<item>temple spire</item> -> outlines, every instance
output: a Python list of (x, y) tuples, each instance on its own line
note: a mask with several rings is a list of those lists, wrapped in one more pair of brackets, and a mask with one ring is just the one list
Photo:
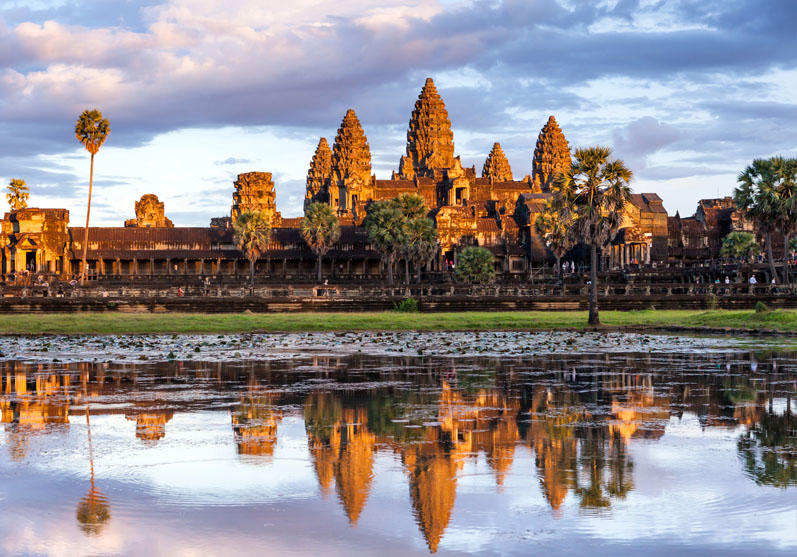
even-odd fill
[(499, 182), (508, 181), (512, 181), (512, 174), (510, 165), (499, 143), (495, 142), (484, 164), (482, 172), (482, 177), (489, 178)]
[(332, 172), (332, 152), (325, 137), (321, 137), (316, 150), (311, 161), (308, 172), (306, 186), (305, 207), (311, 203), (319, 201), (325, 201), (327, 184)]
[(407, 155), (400, 160), (399, 175), (405, 179), (411, 179), (416, 176), (423, 177), (434, 177), (434, 171), (450, 168), (454, 165), (454, 146), (451, 125), (445, 105), (436, 88), (432, 78), (427, 78), (412, 113), (407, 134)]
[(353, 109), (349, 109), (346, 113), (336, 136), (331, 159), (331, 170), (332, 174), (329, 189), (330, 203), (342, 213), (347, 213), (353, 209), (358, 199), (365, 199), (361, 191), (371, 183), (371, 157), (369, 145), (362, 127)]
[(551, 115), (544, 127), (540, 131), (534, 152), (532, 167), (532, 176), (534, 188), (540, 191), (549, 191), (554, 178), (559, 173), (569, 171), (571, 160), (569, 146), (553, 115)]

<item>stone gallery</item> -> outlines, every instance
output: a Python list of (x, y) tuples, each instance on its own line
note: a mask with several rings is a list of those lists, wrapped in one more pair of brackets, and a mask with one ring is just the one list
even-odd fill
[[(533, 265), (553, 260), (534, 228), (535, 221), (550, 197), (553, 177), (571, 166), (570, 145), (553, 115), (540, 130), (531, 161), (531, 173), (517, 180), (499, 143), (495, 142), (481, 170), (464, 167), (455, 152), (452, 126), (443, 100), (430, 77), (423, 86), (412, 112), (407, 133), (406, 154), (399, 158), (398, 167), (389, 179), (379, 179), (372, 173), (370, 149), (366, 134), (354, 110), (347, 110), (331, 148), (326, 138), (321, 137), (307, 173), (305, 207), (315, 202), (327, 203), (337, 212), (342, 230), (341, 238), (324, 259), (325, 271), (337, 276), (364, 277), (381, 275), (380, 255), (369, 243), (363, 223), (369, 203), (408, 194), (421, 195), (437, 230), (441, 249), (426, 270), (441, 271), (467, 246), (483, 246), (494, 254), (498, 273), (523, 274)], [(242, 212), (261, 211), (272, 225), (270, 248), (261, 255), (257, 273), (292, 278), (311, 274), (317, 259), (300, 237), (301, 218), (283, 218), (275, 205), (275, 185), (269, 172), (241, 173), (234, 183), (230, 215), (211, 219), (209, 227), (175, 227), (165, 214), (164, 204), (153, 194), (146, 194), (135, 205), (135, 218), (126, 220), (123, 227), (90, 227), (87, 262), (90, 276), (210, 275), (246, 273), (246, 259), (234, 245), (232, 224)], [(730, 198), (701, 200), (693, 218), (668, 217), (661, 198), (656, 193), (635, 193), (626, 207), (622, 226), (612, 245), (601, 254), (601, 268), (612, 269), (630, 265), (717, 258), (722, 237), (732, 230), (751, 230)], [(6, 213), (0, 224), (3, 277), (26, 271), (70, 276), (78, 273), (83, 249), (84, 227), (70, 227), (67, 209), (24, 208)], [(570, 257), (580, 258), (577, 247)]]

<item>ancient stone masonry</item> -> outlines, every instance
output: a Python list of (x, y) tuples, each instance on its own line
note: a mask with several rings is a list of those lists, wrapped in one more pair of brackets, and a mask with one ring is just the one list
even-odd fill
[(271, 222), (273, 226), (279, 226), (281, 222), (281, 214), (276, 211), (274, 184), (272, 180), (272, 174), (268, 172), (249, 172), (240, 174), (234, 183), (233, 204), (231, 212), (232, 223), (244, 212), (263, 212)]
[(454, 167), (454, 146), (451, 125), (445, 105), (431, 78), (427, 78), (426, 82), (415, 105), (409, 124), (407, 135), (407, 155), (400, 160), (398, 178), (411, 179), (415, 177), (435, 177), (435, 171)]
[(545, 126), (541, 129), (533, 155), (532, 174), (534, 189), (538, 192), (548, 192), (556, 174), (568, 171), (572, 163), (568, 144), (562, 131), (559, 127), (554, 116), (550, 116)]
[(327, 187), (332, 171), (332, 152), (327, 142), (326, 138), (322, 137), (319, 142), (308, 171), (306, 186), (305, 210), (310, 203), (317, 202), (328, 202), (328, 194)]
[(125, 220), (125, 227), (151, 228), (172, 228), (174, 226), (171, 220), (165, 217), (164, 203), (160, 201), (156, 195), (152, 194), (144, 194), (139, 201), (135, 201), (135, 208), (136, 218)]
[(512, 181), (512, 174), (510, 165), (499, 143), (495, 142), (484, 164), (482, 172), (482, 177), (489, 178), (494, 181), (502, 182), (507, 181)]
[(354, 111), (350, 108), (346, 113), (336, 136), (332, 152), (331, 163), (332, 174), (329, 185), (329, 196), (330, 204), (342, 215), (356, 215), (358, 202), (362, 203), (372, 197), (371, 157), (370, 150), (364, 131)]

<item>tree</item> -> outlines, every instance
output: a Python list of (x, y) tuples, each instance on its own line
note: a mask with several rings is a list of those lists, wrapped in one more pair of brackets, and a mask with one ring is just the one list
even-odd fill
[(417, 276), (417, 280), (420, 284), (421, 266), (437, 253), (438, 249), (438, 240), (437, 231), (432, 220), (425, 217), (418, 217), (405, 223), (403, 242), (401, 250), (406, 262), (405, 271), (405, 280), (409, 285), (409, 262), (416, 268)]
[(754, 235), (750, 232), (738, 231), (734, 231), (725, 236), (722, 241), (722, 246), (720, 252), (721, 256), (739, 258), (743, 260), (747, 260), (757, 252), (759, 247)]
[(611, 148), (596, 146), (576, 150), (574, 162), (569, 170), (556, 176), (552, 188), (554, 194), (552, 201), (553, 207), (563, 220), (572, 223), (573, 234), (589, 246), (591, 259), (588, 324), (593, 325), (600, 325), (597, 295), (597, 284), (598, 250), (607, 246), (615, 237), (620, 227), (624, 208), (630, 200), (630, 189), (628, 185), (632, 177), (632, 173), (620, 159), (611, 159)]
[(27, 207), (27, 201), (29, 197), (29, 190), (24, 180), (12, 178), (7, 188), (8, 192), (6, 195), (11, 211), (17, 211)]
[(476, 246), (472, 246), (464, 249), (458, 256), (455, 272), (458, 279), (471, 284), (481, 284), (491, 281), (495, 273), (493, 254), (485, 248)]
[(341, 231), (338, 219), (331, 207), (325, 203), (311, 203), (306, 209), (304, 218), (301, 223), (301, 233), (304, 240), (316, 255), (318, 259), (317, 279), (320, 284), (322, 280), (322, 258), (340, 237)]
[(399, 253), (404, 242), (405, 226), (405, 217), (401, 210), (390, 201), (370, 203), (364, 222), (370, 241), (381, 254), (387, 267), (388, 279), (388, 285), (393, 286), (393, 267), (396, 255)]
[[(767, 257), (772, 277), (777, 277), (772, 250), (772, 233), (779, 229), (783, 231), (787, 246), (788, 238), (795, 228), (797, 201), (795, 197), (795, 164), (793, 160), (786, 160), (779, 156), (768, 159), (755, 159), (737, 178), (739, 185), (734, 191), (734, 201), (739, 209), (743, 211), (746, 217), (755, 223), (760, 233), (764, 235)], [(784, 261), (784, 279), (786, 279), (786, 266)], [(785, 256), (788, 248), (784, 248)]]
[(110, 131), (110, 126), (108, 120), (103, 118), (102, 113), (98, 110), (86, 110), (79, 116), (75, 128), (75, 135), (78, 140), (91, 155), (90, 172), (90, 177), (87, 208), (86, 223), (84, 233), (83, 250), (80, 283), (84, 284), (86, 273), (86, 263), (88, 243), (88, 236), (93, 180), (94, 157), (104, 143)]
[(407, 220), (411, 220), (417, 218), (424, 217), (428, 214), (428, 210), (422, 197), (416, 194), (404, 193), (390, 201), (393, 206), (400, 210)]
[(542, 212), (535, 221), (535, 229), (537, 233), (554, 256), (556, 260), (556, 273), (560, 276), (560, 261), (562, 256), (573, 246), (573, 242), (571, 230), (571, 223), (566, 219), (571, 215), (571, 211), (567, 210), (557, 210), (554, 206), (551, 199), (546, 204)]
[(233, 225), (234, 233), (234, 241), (237, 247), (246, 257), (250, 263), (250, 284), (253, 289), (254, 286), (254, 271), (255, 263), (262, 253), (267, 249), (270, 238), (271, 226), (265, 214), (261, 212), (248, 211), (240, 214)]

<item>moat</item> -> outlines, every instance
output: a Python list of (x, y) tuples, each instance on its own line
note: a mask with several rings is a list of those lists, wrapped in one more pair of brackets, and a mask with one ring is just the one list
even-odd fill
[(797, 354), (775, 340), (679, 337), (630, 333), (327, 333), (279, 335), (0, 337), (0, 503), (0, 554), (205, 555), (424, 555), (619, 554), (793, 554), (797, 548)]

